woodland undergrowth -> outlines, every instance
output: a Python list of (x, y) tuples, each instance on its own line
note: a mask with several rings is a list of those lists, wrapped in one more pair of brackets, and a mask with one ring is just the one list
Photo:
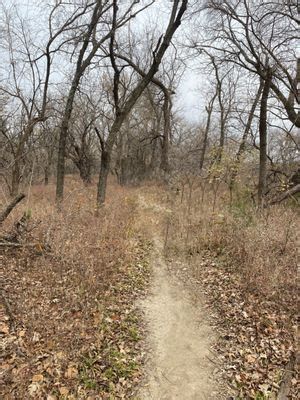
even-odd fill
[(62, 212), (58, 213), (54, 205), (54, 186), (33, 186), (27, 200), (13, 211), (2, 227), (2, 233), (10, 230), (13, 223), (26, 211), (30, 216), (27, 232), (22, 239), (20, 248), (1, 248), (1, 261), (3, 268), (1, 295), (2, 373), (2, 398), (7, 399), (100, 399), (130, 398), (141, 376), (140, 368), (143, 360), (143, 353), (140, 347), (141, 330), (139, 314), (134, 299), (143, 293), (148, 277), (147, 260), (150, 243), (135, 230), (134, 218), (137, 206), (133, 190), (125, 190), (114, 184), (110, 185), (107, 203), (95, 217), (94, 198), (94, 188), (83, 186), (75, 177), (67, 180), (66, 194)]
[(176, 257), (182, 258), (190, 267), (181, 272), (198, 284), (198, 289), (205, 293), (210, 307), (215, 311), (216, 323), (219, 330), (219, 341), (216, 346), (222, 368), (222, 373), (237, 399), (274, 399), (285, 391), (290, 391), (290, 398), (297, 398), (296, 364), (297, 352), (296, 346), (297, 284), (297, 247), (299, 220), (299, 215), (294, 203), (279, 205), (259, 210), (253, 205), (252, 200), (242, 193), (236, 193), (230, 205), (226, 192), (221, 190), (217, 197), (208, 187), (205, 191), (199, 187), (184, 193), (175, 190), (167, 195), (169, 208), (166, 218), (166, 255), (171, 261)]

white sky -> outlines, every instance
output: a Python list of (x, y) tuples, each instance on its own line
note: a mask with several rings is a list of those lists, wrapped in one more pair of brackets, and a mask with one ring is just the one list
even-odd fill
[[(174, 108), (179, 111), (181, 115), (191, 122), (198, 122), (201, 118), (201, 109), (203, 109), (203, 98), (201, 98), (201, 87), (203, 83), (203, 77), (198, 70), (198, 72), (191, 68), (191, 62), (186, 62), (188, 63), (187, 67), (180, 80), (178, 88), (175, 88), (176, 94), (174, 100)], [(156, 0), (156, 3), (147, 10), (139, 15), (134, 21), (136, 27), (135, 29), (142, 31), (145, 26), (154, 21), (158, 26), (159, 30), (163, 31), (163, 28), (166, 24), (168, 20), (171, 3), (169, 0)], [(6, 7), (17, 6), (20, 13), (27, 20), (31, 20), (30, 24), (36, 22), (34, 17), (36, 17), (36, 4), (50, 3), (52, 1), (28, 0), (0, 0), (0, 7), (2, 3)], [(176, 43), (176, 39), (180, 40), (189, 28), (188, 21), (184, 21), (176, 33), (173, 42)]]

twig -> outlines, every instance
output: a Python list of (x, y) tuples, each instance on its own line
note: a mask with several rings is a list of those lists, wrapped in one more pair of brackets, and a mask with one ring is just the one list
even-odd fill
[(0, 247), (40, 247), (38, 246), (45, 247), (40, 245), (42, 244), (38, 243), (23, 243), (5, 242), (0, 242)]

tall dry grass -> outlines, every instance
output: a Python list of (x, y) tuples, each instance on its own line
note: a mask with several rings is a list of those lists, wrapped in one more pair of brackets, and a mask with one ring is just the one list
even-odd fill
[(250, 197), (245, 193), (235, 198), (234, 202), (230, 205), (226, 191), (221, 189), (216, 197), (214, 189), (207, 185), (205, 189), (196, 185), (188, 191), (170, 195), (170, 202), (172, 210), (168, 216), (169, 234), (167, 242), (168, 251), (189, 256), (208, 250), (215, 254), (222, 261), (240, 275), (242, 281), (249, 290), (258, 291), (263, 294), (279, 294), (282, 288), (294, 287), (296, 283), (299, 215), (296, 209), (287, 205), (280, 205), (259, 211), (254, 207)]
[(131, 255), (131, 235), (136, 204), (129, 190), (125, 190), (112, 182), (109, 186), (107, 204), (96, 215), (94, 186), (86, 187), (77, 178), (69, 177), (66, 182), (65, 195), (62, 212), (58, 213), (54, 203), (55, 190), (54, 185), (45, 186), (41, 185), (33, 186), (29, 198), (12, 213), (6, 224), (7, 228), (26, 211), (31, 215), (28, 236), (24, 241), (36, 243), (36, 248), (41, 251), (42, 263), (40, 256), (34, 259), (32, 264), (42, 264), (39, 269), (49, 277), (42, 277), (48, 282), (53, 282), (52, 288), (57, 288), (56, 281), (60, 276), (69, 287), (74, 298), (79, 294), (79, 298), (84, 298), (83, 294), (88, 293), (88, 297), (111, 284), (116, 279), (122, 265), (126, 265)]
[[(17, 369), (13, 378), (17, 385), (16, 398), (24, 398), (33, 375), (39, 373), (41, 366), (36, 360), (39, 353), (46, 352), (51, 358), (51, 367), (55, 366), (57, 372), (50, 371), (49, 385), (58, 380), (67, 380), (64, 376), (65, 371), (72, 362), (77, 363), (80, 357), (96, 345), (99, 338), (99, 331), (103, 310), (109, 307), (120, 282), (137, 255), (138, 246), (133, 236), (136, 205), (134, 190), (124, 189), (111, 182), (109, 186), (107, 204), (99, 210), (98, 217), (95, 216), (95, 187), (86, 187), (77, 179), (68, 176), (66, 184), (65, 199), (62, 212), (58, 213), (54, 204), (55, 188), (52, 184), (46, 187), (42, 185), (32, 185), (30, 196), (11, 213), (1, 230), (6, 233), (25, 211), (31, 215), (27, 234), (22, 239), (24, 247), (13, 249), (1, 249), (1, 259), (4, 269), (4, 294), (10, 307), (14, 322), (15, 336), (18, 340), (15, 345), (22, 349), (21, 356), (14, 360)], [(26, 365), (26, 369), (19, 370), (19, 365)]]

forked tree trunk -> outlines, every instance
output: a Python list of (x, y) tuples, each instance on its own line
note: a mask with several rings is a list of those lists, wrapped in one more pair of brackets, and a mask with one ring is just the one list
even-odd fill
[[(99, 42), (91, 41), (91, 37), (95, 31), (103, 5), (101, 1), (97, 1), (94, 5), (94, 9), (86, 32), (83, 38), (83, 42), (80, 50), (76, 64), (76, 69), (73, 77), (71, 86), (69, 91), (60, 129), (57, 166), (56, 198), (56, 202), (59, 208), (63, 199), (65, 170), (65, 157), (69, 123), (72, 112), (75, 95), (81, 78), (90, 64), (97, 50), (107, 36), (106, 34)], [(87, 56), (86, 53), (91, 42), (93, 42), (92, 47)]]
[(146, 88), (149, 84), (158, 70), (164, 55), (168, 48), (175, 32), (181, 24), (181, 20), (187, 8), (188, 0), (182, 0), (180, 6), (178, 1), (174, 2), (168, 26), (166, 32), (161, 41), (157, 50), (154, 55), (153, 61), (148, 71), (135, 87), (122, 108), (117, 114), (114, 121), (105, 144), (105, 152), (102, 145), (101, 167), (97, 192), (97, 204), (98, 206), (102, 205), (105, 201), (106, 190), (108, 174), (109, 174), (111, 154), (119, 131), (125, 120)]
[(266, 189), (266, 182), (267, 160), (267, 109), (268, 99), (272, 77), (270, 69), (268, 69), (266, 74), (266, 78), (264, 84), (261, 100), (260, 110), (259, 131), (260, 144), (259, 145), (259, 170), (258, 193), (258, 206), (260, 209), (263, 205)]

